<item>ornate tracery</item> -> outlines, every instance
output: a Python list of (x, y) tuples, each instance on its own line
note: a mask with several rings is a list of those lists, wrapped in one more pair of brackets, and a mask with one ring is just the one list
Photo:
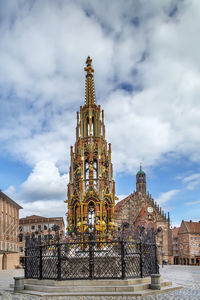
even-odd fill
[(104, 112), (99, 105), (97, 106), (95, 102), (95, 98), (92, 59), (88, 56), (85, 69), (86, 73), (85, 105), (80, 107), (80, 113), (77, 112), (76, 140), (74, 148), (71, 145), (71, 157), (70, 172), (68, 188), (68, 231), (80, 235), (84, 233), (93, 231), (101, 237), (112, 235), (114, 228), (115, 185), (113, 178), (113, 169), (111, 161), (111, 144), (107, 145), (105, 137)]

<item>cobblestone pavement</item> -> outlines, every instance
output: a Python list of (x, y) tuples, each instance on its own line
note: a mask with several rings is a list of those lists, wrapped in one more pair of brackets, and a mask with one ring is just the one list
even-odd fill
[(183, 286), (183, 289), (154, 296), (136, 297), (117, 297), (113, 296), (91, 297), (82, 296), (76, 297), (44, 297), (46, 296), (40, 297), (32, 296), (16, 294), (6, 291), (8, 288), (10, 283), (13, 283), (13, 276), (23, 276), (23, 270), (7, 271), (0, 271), (0, 300), (137, 300), (141, 299), (144, 300), (196, 300), (200, 300), (200, 267), (192, 266), (165, 266), (162, 268), (160, 270), (161, 275), (166, 279), (171, 280), (175, 283)]

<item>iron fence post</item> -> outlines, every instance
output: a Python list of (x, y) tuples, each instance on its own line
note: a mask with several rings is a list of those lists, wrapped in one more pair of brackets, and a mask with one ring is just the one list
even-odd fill
[(89, 238), (89, 279), (93, 279), (93, 272), (94, 266), (93, 251), (93, 245), (92, 236), (90, 233)]
[(140, 273), (142, 279), (143, 277), (143, 246), (141, 238), (140, 241), (140, 248), (139, 246), (140, 250)]
[(39, 248), (39, 279), (42, 280), (43, 279), (42, 264), (42, 245), (40, 245)]
[(27, 248), (25, 248), (25, 256), (24, 260), (25, 258), (24, 262), (25, 276), (26, 279), (27, 277)]
[(61, 254), (60, 243), (58, 243), (57, 246), (57, 280), (61, 280)]
[(125, 253), (124, 240), (123, 239), (120, 241), (121, 245), (121, 258), (122, 274), (122, 279), (125, 279), (126, 277), (126, 266), (125, 257)]

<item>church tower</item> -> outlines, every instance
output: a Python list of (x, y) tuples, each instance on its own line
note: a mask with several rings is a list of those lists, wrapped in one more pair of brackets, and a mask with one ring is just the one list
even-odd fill
[(142, 170), (142, 166), (140, 163), (140, 170), (137, 172), (136, 177), (136, 192), (140, 192), (144, 195), (146, 195), (146, 175), (144, 171)]
[(84, 70), (86, 71), (85, 96), (85, 105), (80, 107), (80, 113), (77, 111), (76, 141), (74, 148), (71, 145), (71, 161), (69, 174), (68, 195), (68, 218), (68, 232), (78, 235), (82, 235), (85, 233), (92, 232), (103, 238), (106, 235), (111, 235), (114, 228), (115, 187), (115, 183), (113, 179), (113, 167), (111, 161), (111, 144), (107, 144), (105, 137), (104, 112), (99, 105), (97, 106), (95, 102), (95, 95), (93, 74), (94, 70), (92, 66), (92, 60), (89, 56), (86, 61), (86, 66)]

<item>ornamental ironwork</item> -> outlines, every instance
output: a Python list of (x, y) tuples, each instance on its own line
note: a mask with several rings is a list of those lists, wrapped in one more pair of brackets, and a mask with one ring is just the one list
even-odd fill
[(84, 240), (79, 238), (72, 240), (70, 236), (60, 239), (59, 235), (45, 239), (40, 236), (36, 238), (35, 236), (26, 238), (25, 261), (25, 278), (46, 279), (62, 280), (101, 279), (118, 279), (133, 278), (149, 276), (152, 274), (159, 273), (159, 269), (157, 261), (155, 237), (155, 233), (151, 231), (147, 232), (142, 231), (131, 233), (124, 227), (114, 241), (106, 240), (102, 241), (101, 238), (90, 233), (84, 236)]

